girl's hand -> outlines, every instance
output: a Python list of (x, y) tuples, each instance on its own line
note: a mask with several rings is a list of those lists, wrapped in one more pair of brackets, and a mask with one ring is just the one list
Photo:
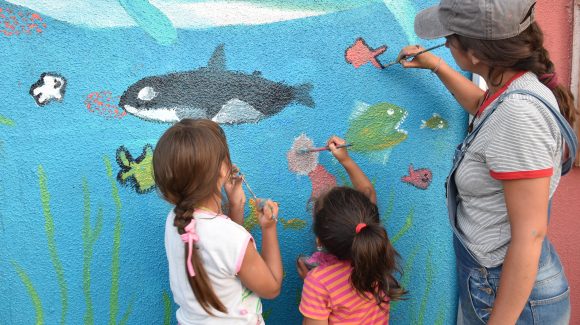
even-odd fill
[(258, 207), (263, 206), (262, 208), (258, 210), (258, 221), (262, 229), (267, 229), (275, 227), (278, 218), (278, 214), (279, 208), (277, 203), (271, 200), (268, 200), (262, 203), (261, 199), (258, 199), (257, 204)]
[(244, 206), (246, 201), (246, 197), (242, 187), (243, 177), (245, 176), (239, 175), (239, 169), (234, 164), (232, 167), (232, 172), (229, 178), (224, 185), (224, 190), (227, 196), (230, 207), (237, 207)]
[(346, 147), (341, 148), (337, 148), (337, 146), (343, 145), (347, 144), (345, 140), (336, 136), (332, 136), (327, 142), (327, 146), (328, 146), (332, 154), (341, 164), (350, 159), (348, 152)]
[(309, 271), (309, 269), (301, 258), (298, 258), (297, 261), (297, 271), (300, 277), (304, 280), (306, 277)]
[(426, 52), (414, 57), (412, 60), (408, 61), (407, 62), (406, 57), (413, 55), (425, 49), (419, 45), (410, 45), (412, 46), (407, 46), (402, 49), (397, 57), (397, 61), (399, 61), (404, 68), (414, 68), (434, 70), (440, 62), (441, 58), (436, 56), (430, 52)]

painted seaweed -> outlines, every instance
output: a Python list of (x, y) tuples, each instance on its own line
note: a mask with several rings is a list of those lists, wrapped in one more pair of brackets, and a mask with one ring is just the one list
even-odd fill
[(16, 272), (21, 280), (25, 286), (30, 297), (33, 303), (34, 309), (35, 311), (36, 323), (34, 324), (39, 325), (44, 324), (44, 316), (41, 301), (39, 296), (30, 278), (23, 268), (19, 264), (12, 260), (12, 264)]
[(61, 260), (60, 259), (57, 250), (55, 238), (54, 219), (51, 212), (50, 205), (50, 195), (47, 184), (47, 178), (42, 165), (38, 165), (38, 169), (39, 185), (43, 210), (45, 221), (45, 228), (50, 256), (51, 261), (55, 270), (60, 291), (62, 309), (60, 323), (65, 325), (68, 306), (68, 289)]
[(171, 311), (172, 313), (171, 306), (171, 302), (169, 294), (165, 291), (163, 291), (163, 296), (164, 316), (164, 325), (170, 325), (171, 321)]
[(113, 245), (111, 267), (111, 281), (110, 304), (110, 310), (109, 325), (115, 325), (116, 323), (119, 311), (119, 287), (120, 265), (120, 240), (122, 228), (121, 217), (121, 210), (122, 206), (118, 190), (113, 173), (111, 163), (108, 157), (104, 156), (103, 159), (106, 169), (108, 178), (111, 185), (112, 195), (115, 205), (115, 221), (113, 237)]
[(90, 193), (88, 182), (85, 177), (83, 180), (83, 198), (84, 206), (83, 229), (82, 235), (83, 241), (83, 292), (85, 297), (86, 307), (84, 318), (84, 323), (88, 325), (94, 324), (94, 314), (91, 293), (91, 273), (90, 269), (94, 245), (102, 230), (103, 224), (103, 211), (100, 206), (97, 213), (96, 225), (93, 229), (91, 225), (91, 216)]

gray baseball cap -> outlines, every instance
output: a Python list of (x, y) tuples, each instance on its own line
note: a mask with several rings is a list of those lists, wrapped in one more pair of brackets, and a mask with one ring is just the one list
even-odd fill
[(495, 40), (504, 39), (516, 36), (529, 27), (534, 20), (534, 14), (533, 10), (536, 0), (441, 0), (441, 4), (426, 9), (418, 13), (415, 19), (415, 32), (422, 39), (433, 39), (456, 34), (476, 39)]

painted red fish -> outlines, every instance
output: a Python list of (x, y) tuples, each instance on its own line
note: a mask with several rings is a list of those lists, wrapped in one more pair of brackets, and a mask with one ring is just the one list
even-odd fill
[(423, 168), (414, 170), (412, 163), (409, 166), (409, 175), (401, 177), (401, 181), (412, 185), (420, 189), (426, 190), (432, 182), (432, 173), (429, 169)]
[(317, 198), (337, 185), (336, 178), (331, 174), (321, 165), (317, 165), (308, 175), (312, 183), (312, 190), (311, 199), (315, 199)]
[(384, 67), (376, 57), (387, 51), (387, 47), (388, 46), (384, 45), (376, 49), (373, 49), (368, 46), (363, 38), (358, 38), (353, 45), (348, 48), (345, 53), (345, 57), (347, 62), (351, 64), (356, 68), (358, 68), (363, 65), (369, 62), (379, 69), (383, 69)]
[(29, 35), (35, 33), (40, 34), (47, 26), (39, 14), (25, 11), (15, 11), (10, 8), (0, 8), (0, 34), (7, 36)]
[(84, 103), (88, 111), (92, 113), (96, 113), (102, 116), (106, 119), (113, 119), (111, 118), (119, 119), (123, 118), (127, 114), (125, 110), (118, 107), (117, 103), (120, 97), (118, 96), (113, 96), (111, 91), (104, 91), (96, 92), (96, 91), (90, 93), (85, 99)]

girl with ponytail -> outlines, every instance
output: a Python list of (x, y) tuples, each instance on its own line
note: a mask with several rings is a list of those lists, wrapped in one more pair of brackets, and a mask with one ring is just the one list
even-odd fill
[[(169, 268), (170, 284), (174, 299), (179, 306), (176, 315), (179, 325), (210, 324), (263, 324), (260, 298), (274, 299), (280, 292), (283, 272), (276, 230), (278, 204), (268, 200), (258, 212), (258, 218), (262, 231), (262, 254), (257, 252), (252, 236), (242, 227), (244, 219), (243, 213), (246, 199), (236, 167), (232, 165), (225, 135), (220, 127), (212, 121), (184, 119), (171, 127), (164, 133), (158, 142), (153, 155), (153, 168), (155, 182), (164, 199), (175, 206), (167, 216), (165, 231), (165, 245)], [(222, 212), (222, 188), (227, 197), (229, 217)]]
[(397, 261), (399, 256), (390, 242), (386, 231), (381, 223), (373, 185), (359, 167), (349, 156), (346, 148), (339, 148), (345, 141), (337, 137), (332, 137), (328, 142), (329, 149), (347, 172), (354, 188), (338, 187), (332, 189), (317, 200), (314, 205), (313, 228), (319, 246), (326, 251), (324, 261), (309, 272), (303, 260), (298, 259), (298, 272), (304, 280), (301, 302), (299, 308), (304, 317), (304, 325), (321, 324), (388, 324), (390, 301), (401, 299), (405, 292), (394, 275), (400, 272)]
[(551, 200), (561, 177), (571, 169), (577, 148), (577, 141), (571, 126), (575, 117), (571, 93), (558, 80), (553, 63), (543, 43), (543, 34), (535, 19), (535, 0), (442, 0), (439, 5), (421, 11), (415, 18), (415, 30), (418, 36), (425, 39), (446, 38), (446, 43), (456, 63), (462, 70), (482, 76), (489, 89), (485, 92), (432, 53), (425, 53), (406, 59), (422, 50), (418, 45), (404, 47), (399, 56), (402, 67), (429, 69), (438, 77), (463, 108), (473, 116), (466, 138), (455, 153), (452, 169), (447, 180), (447, 203), (454, 239), (459, 293), (458, 324), (568, 324), (570, 317), (569, 285), (559, 257), (547, 236)]

